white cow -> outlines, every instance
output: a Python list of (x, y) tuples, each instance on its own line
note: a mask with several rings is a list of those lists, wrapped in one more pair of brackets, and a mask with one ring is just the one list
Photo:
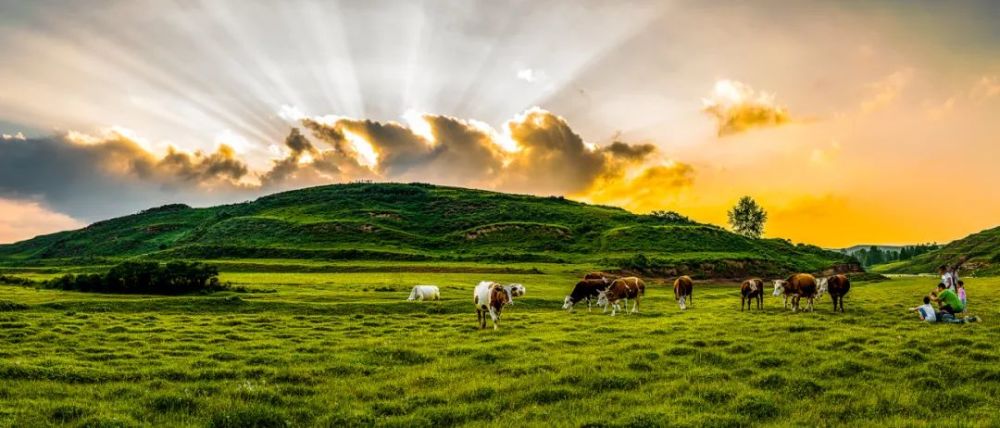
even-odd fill
[(829, 277), (821, 277), (817, 279), (817, 289), (816, 300), (823, 296), (822, 295), (828, 291)]
[(418, 285), (414, 286), (407, 300), (410, 301), (439, 300), (440, 300), (440, 292), (439, 287), (432, 285)]

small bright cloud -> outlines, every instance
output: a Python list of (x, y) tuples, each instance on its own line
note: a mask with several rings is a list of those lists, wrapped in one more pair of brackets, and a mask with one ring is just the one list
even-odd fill
[(876, 82), (869, 85), (871, 93), (861, 104), (861, 110), (865, 113), (871, 113), (882, 109), (892, 103), (913, 80), (914, 71), (908, 68), (895, 72)]
[(527, 68), (522, 68), (517, 71), (517, 78), (524, 81), (531, 83), (536, 83), (541, 82), (547, 80), (547, 76), (544, 71)]
[(754, 128), (758, 128), (779, 126), (792, 121), (785, 107), (776, 104), (774, 95), (763, 91), (757, 91), (749, 85), (733, 80), (724, 79), (716, 82), (710, 97), (703, 99), (703, 111), (715, 117), (717, 121), (717, 135), (724, 136), (744, 132)]
[(12, 135), (10, 134), (0, 134), (0, 139), (5, 140), (24, 140), (27, 138), (21, 132), (17, 132), (17, 133)]
[(288, 105), (282, 105), (278, 111), (278, 116), (284, 120), (288, 122), (296, 123), (300, 121), (306, 117), (305, 113), (300, 109), (296, 106)]
[(994, 75), (983, 76), (977, 81), (972, 90), (970, 96), (975, 99), (985, 99), (1000, 95), (1000, 76)]

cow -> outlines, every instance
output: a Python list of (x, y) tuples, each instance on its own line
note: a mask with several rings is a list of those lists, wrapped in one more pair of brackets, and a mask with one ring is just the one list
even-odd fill
[(615, 316), (617, 312), (622, 307), (618, 304), (621, 300), (625, 301), (625, 310), (628, 311), (628, 299), (635, 299), (631, 313), (638, 313), (641, 297), (644, 296), (645, 286), (644, 282), (640, 279), (636, 277), (626, 277), (616, 279), (609, 285), (607, 289), (599, 292), (598, 300), (598, 304), (606, 309), (610, 303), (612, 310), (611, 316)]
[(440, 300), (440, 291), (438, 287), (433, 285), (418, 285), (414, 286), (407, 300), (410, 301), (436, 300)]
[(817, 289), (816, 300), (818, 300), (827, 292), (829, 277), (820, 277), (816, 279), (817, 285)]
[(840, 311), (844, 312), (843, 300), (845, 295), (849, 292), (851, 286), (849, 278), (846, 275), (838, 274), (825, 279), (822, 283), (821, 290), (828, 290), (832, 301), (834, 312), (836, 312), (839, 304)]
[(509, 298), (511, 304), (513, 304), (513, 297), (519, 297), (524, 296), (526, 292), (526, 288), (522, 284), (518, 283), (513, 283), (503, 286), (503, 287)]
[(815, 276), (804, 273), (799, 273), (791, 276), (784, 280), (774, 280), (774, 297), (780, 296), (784, 297), (783, 307), (787, 309), (789, 297), (792, 299), (792, 308), (793, 312), (797, 312), (800, 308), (800, 301), (802, 297), (806, 297), (808, 301), (808, 305), (807, 310), (812, 311), (817, 289)]
[(512, 302), (511, 295), (511, 291), (506, 289), (503, 285), (490, 281), (483, 281), (478, 284), (474, 291), (474, 304), (476, 308), (477, 320), (480, 329), (485, 329), (487, 315), (492, 319), (494, 330), (498, 330), (501, 314), (503, 307)]
[(600, 292), (606, 290), (610, 285), (608, 281), (603, 278), (597, 279), (584, 279), (576, 284), (570, 294), (565, 297), (563, 308), (572, 312), (574, 305), (585, 299), (588, 305), (588, 311), (592, 310), (592, 301), (596, 300), (599, 296)]
[(677, 301), (681, 309), (685, 310), (688, 304), (693, 303), (693, 297), (692, 293), (693, 289), (693, 280), (688, 276), (684, 275), (676, 279), (673, 284), (674, 288), (675, 301)]
[(763, 280), (756, 278), (745, 280), (740, 286), (741, 302), (741, 311), (744, 311), (744, 303), (748, 310), (752, 309), (753, 302), (756, 301), (758, 310), (762, 309), (764, 290), (764, 284)]

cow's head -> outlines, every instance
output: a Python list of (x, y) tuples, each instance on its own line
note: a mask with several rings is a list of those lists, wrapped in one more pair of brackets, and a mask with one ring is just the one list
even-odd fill
[(779, 296), (783, 294), (787, 285), (787, 281), (785, 280), (775, 280), (774, 283), (774, 289), (773, 296)]
[(572, 298), (571, 296), (567, 295), (564, 300), (564, 304), (561, 309), (570, 310), (571, 310), (575, 303)]
[(828, 287), (829, 277), (823, 277), (821, 278), (817, 278), (817, 290), (816, 299), (820, 298), (822, 295), (828, 291)]
[(686, 296), (681, 296), (678, 300), (679, 306), (681, 310), (685, 310), (686, 308), (686, 304), (685, 299), (686, 301)]
[(517, 283), (512, 283), (507, 286), (507, 288), (511, 297), (520, 297), (524, 295), (526, 291), (525, 287), (521, 284)]

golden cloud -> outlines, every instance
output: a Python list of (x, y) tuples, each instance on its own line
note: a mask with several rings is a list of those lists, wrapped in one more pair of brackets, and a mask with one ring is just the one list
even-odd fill
[(717, 119), (717, 135), (721, 137), (747, 131), (756, 128), (774, 127), (789, 123), (791, 119), (786, 108), (775, 103), (773, 94), (755, 91), (752, 87), (741, 82), (729, 80), (719, 80), (714, 86), (712, 95), (708, 98), (703, 99), (703, 111)]

